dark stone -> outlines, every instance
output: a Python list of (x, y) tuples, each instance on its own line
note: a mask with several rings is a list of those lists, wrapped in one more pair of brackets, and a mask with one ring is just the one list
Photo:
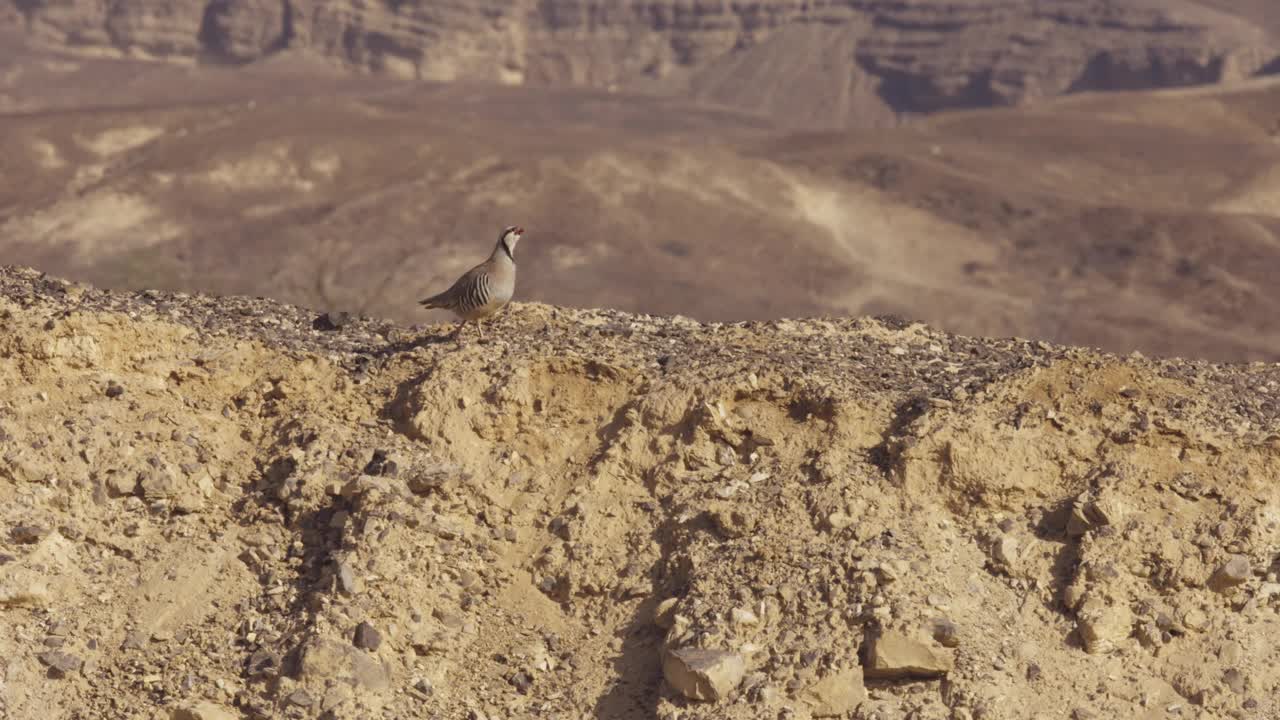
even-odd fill
[(362, 472), (366, 475), (375, 476), (382, 476), (384, 469), (384, 465), (387, 460), (387, 451), (380, 449), (375, 449), (370, 460), (366, 465)]
[(528, 672), (521, 671), (512, 675), (509, 679), (510, 684), (516, 688), (522, 694), (527, 694), (533, 684), (533, 678)]
[(276, 653), (264, 648), (256, 651), (250, 656), (246, 664), (246, 674), (250, 676), (256, 676), (270, 674), (275, 674), (280, 669), (280, 656)]
[(37, 655), (38, 660), (48, 668), (48, 675), (53, 678), (63, 678), (72, 673), (79, 671), (83, 665), (83, 660), (77, 656), (57, 650), (50, 650)]
[(46, 533), (45, 528), (33, 525), (20, 525), (13, 527), (10, 531), (10, 536), (13, 541), (19, 544), (33, 544), (39, 541)]
[(356, 627), (354, 635), (353, 642), (356, 647), (372, 651), (376, 651), (380, 647), (382, 640), (380, 633), (368, 622), (362, 622)]
[(313, 323), (313, 328), (317, 330), (326, 331), (332, 331), (337, 330), (349, 324), (352, 318), (350, 313), (343, 311), (331, 311), (318, 316)]

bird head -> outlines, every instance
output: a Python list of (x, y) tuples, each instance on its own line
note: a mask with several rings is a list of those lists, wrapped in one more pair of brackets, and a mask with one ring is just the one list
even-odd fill
[(517, 226), (508, 226), (503, 231), (500, 237), (499, 243), (509, 257), (514, 260), (514, 250), (524, 232), (523, 227)]

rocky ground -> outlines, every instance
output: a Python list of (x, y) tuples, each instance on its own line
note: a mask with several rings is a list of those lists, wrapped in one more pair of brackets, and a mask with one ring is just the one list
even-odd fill
[(791, 718), (1268, 718), (1280, 715), (1280, 367), (1120, 357), (1038, 343), (958, 337), (892, 318), (724, 324), (523, 304), (456, 344), (438, 327), (409, 328), (249, 299), (158, 293), (111, 294), (12, 267), (0, 271), (0, 716), (19, 718)]

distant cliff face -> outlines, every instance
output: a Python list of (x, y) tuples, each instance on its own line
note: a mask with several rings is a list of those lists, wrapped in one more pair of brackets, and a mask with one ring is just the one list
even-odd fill
[(150, 0), (115, 4), (52, 0), (0, 0), (0, 23), (26, 23), (30, 35), (47, 44), (89, 52), (225, 63), (251, 62), (288, 48), (318, 55), (353, 69), (435, 81), (465, 80), (514, 84), (579, 85), (676, 93), (766, 114), (790, 125), (833, 126), (889, 124), (903, 114), (1007, 104), (1074, 91), (1160, 87), (1212, 83), (1258, 73), (1280, 56), (1260, 9), (1217, 11), (1189, 1), (1164, 3), (1084, 2), (1077, 0), (918, 2), (776, 0), (736, 5), (717, 1), (628, 3), (572, 0), (448, 3), (413, 0), (361, 3), (319, 0)]

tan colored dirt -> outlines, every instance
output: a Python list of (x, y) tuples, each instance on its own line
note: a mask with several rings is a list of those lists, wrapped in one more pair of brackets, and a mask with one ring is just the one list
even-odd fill
[[(112, 294), (13, 268), (0, 270), (0, 715), (16, 718), (849, 718), (1268, 718), (1280, 714), (1280, 368), (1124, 358), (1039, 343), (971, 339), (889, 319), (721, 324), (521, 303), (457, 345), (438, 327), (415, 333), (382, 321), (325, 316), (268, 301), (161, 293)], [(678, 649), (695, 667), (673, 682), (698, 682), (707, 701), (691, 700), (663, 677), (663, 657)]]

